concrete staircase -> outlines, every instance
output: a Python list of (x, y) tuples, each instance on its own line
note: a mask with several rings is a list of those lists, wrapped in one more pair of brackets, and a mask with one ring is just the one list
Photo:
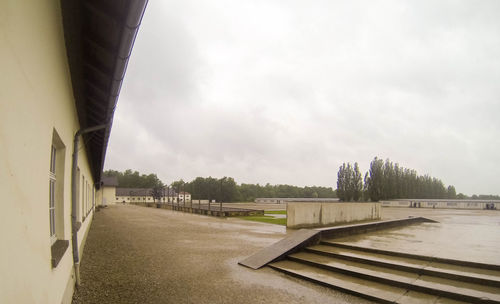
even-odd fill
[(298, 252), (288, 254), (285, 259), (268, 264), (273, 269), (335, 289), (378, 302), (387, 303), (500, 303), (500, 266), (417, 255), (355, 246), (330, 240), (323, 240), (317, 245), (306, 247)]

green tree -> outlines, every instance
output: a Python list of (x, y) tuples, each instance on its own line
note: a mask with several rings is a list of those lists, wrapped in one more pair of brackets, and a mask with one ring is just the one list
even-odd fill
[(454, 187), (450, 185), (449, 187), (448, 185), (448, 191), (447, 189), (446, 197), (450, 199), (456, 199), (457, 197), (457, 192)]
[(349, 163), (347, 163), (347, 166), (344, 162), (339, 168), (337, 176), (337, 194), (340, 200), (345, 201), (358, 201), (362, 196), (363, 184), (361, 175), (357, 161), (353, 166)]
[(239, 195), (236, 183), (233, 178), (229, 177), (224, 177), (218, 180), (218, 181), (220, 185), (220, 191), (218, 195), (218, 201), (223, 202), (231, 202), (236, 201)]
[(339, 168), (339, 170), (337, 176), (337, 192), (338, 198), (342, 201), (347, 201), (347, 197), (348, 195), (347, 191), (348, 185), (347, 186), (348, 181), (347, 172), (347, 167), (345, 163), (343, 163)]
[(370, 164), (369, 175), (367, 181), (367, 190), (371, 201), (378, 201), (383, 198), (384, 180), (384, 169), (383, 171), (384, 164), (383, 160), (376, 157)]
[(457, 199), (465, 199), (469, 197), (463, 194), (464, 193), (460, 193), (457, 195)]
[(352, 197), (354, 201), (358, 201), (362, 198), (363, 184), (361, 172), (359, 171), (359, 167), (357, 162), (355, 162), (354, 167), (352, 178)]
[(159, 184), (163, 185), (163, 184), (156, 174), (142, 175), (137, 171), (133, 171), (130, 169), (128, 169), (123, 172), (118, 171), (114, 170), (108, 170), (103, 172), (103, 176), (113, 176), (117, 177), (119, 187), (132, 188), (152, 188)]
[(151, 189), (150, 194), (153, 198), (154, 201), (160, 201), (163, 196), (163, 193), (164, 189), (162, 185), (159, 184), (157, 185)]

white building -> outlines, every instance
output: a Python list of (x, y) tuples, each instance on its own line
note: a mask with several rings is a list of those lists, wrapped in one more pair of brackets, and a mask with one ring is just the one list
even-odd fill
[(118, 185), (118, 179), (115, 177), (110, 177), (104, 176), (101, 180), (101, 188), (97, 193), (97, 205), (101, 205), (105, 206), (109, 204), (113, 204), (116, 203), (116, 188)]
[(382, 207), (393, 207), (416, 208), (450, 209), (489, 209), (500, 210), (500, 200), (483, 200), (461, 199), (394, 199), (396, 200), (381, 201)]
[(163, 189), (162, 194), (160, 199), (155, 201), (153, 197), (151, 188), (123, 188), (117, 187), (115, 191), (115, 195), (114, 200), (115, 203), (140, 203), (167, 202), (174, 203), (181, 202), (179, 203), (187, 202), (191, 202), (191, 194), (187, 192), (180, 192), (178, 195), (173, 189)]
[(112, 0), (26, 1), (2, 0), (0, 6), (0, 191), (4, 197), (0, 227), (0, 303), (71, 303), (75, 284), (79, 279), (79, 264), (93, 215), (114, 111), (133, 42), (146, 4), (146, 0)]
[(337, 198), (257, 198), (253, 201), (256, 203), (263, 203), (278, 204), (282, 204), (288, 202), (337, 202), (340, 200)]
[(184, 202), (191, 202), (191, 194), (187, 192), (181, 191), (179, 194), (179, 200), (181, 203)]

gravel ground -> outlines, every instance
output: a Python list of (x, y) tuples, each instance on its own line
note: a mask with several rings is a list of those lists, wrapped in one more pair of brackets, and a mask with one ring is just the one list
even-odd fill
[(264, 268), (256, 271), (237, 265), (238, 261), (283, 238), (287, 232), (284, 226), (245, 221), (235, 218), (222, 219), (161, 209), (122, 205), (111, 206), (96, 213), (87, 240), (81, 264), (81, 285), (74, 294), (73, 303), (334, 303), (369, 303), (371, 302), (288, 276), (268, 268)]

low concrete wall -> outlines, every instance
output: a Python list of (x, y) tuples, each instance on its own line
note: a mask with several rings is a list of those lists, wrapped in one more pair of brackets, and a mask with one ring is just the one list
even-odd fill
[(331, 225), (345, 224), (358, 221), (369, 220), (381, 219), (381, 204), (377, 202), (365, 202), (361, 203), (355, 202), (334, 202), (330, 203), (292, 202), (288, 202), (287, 207), (287, 228), (321, 227)]

